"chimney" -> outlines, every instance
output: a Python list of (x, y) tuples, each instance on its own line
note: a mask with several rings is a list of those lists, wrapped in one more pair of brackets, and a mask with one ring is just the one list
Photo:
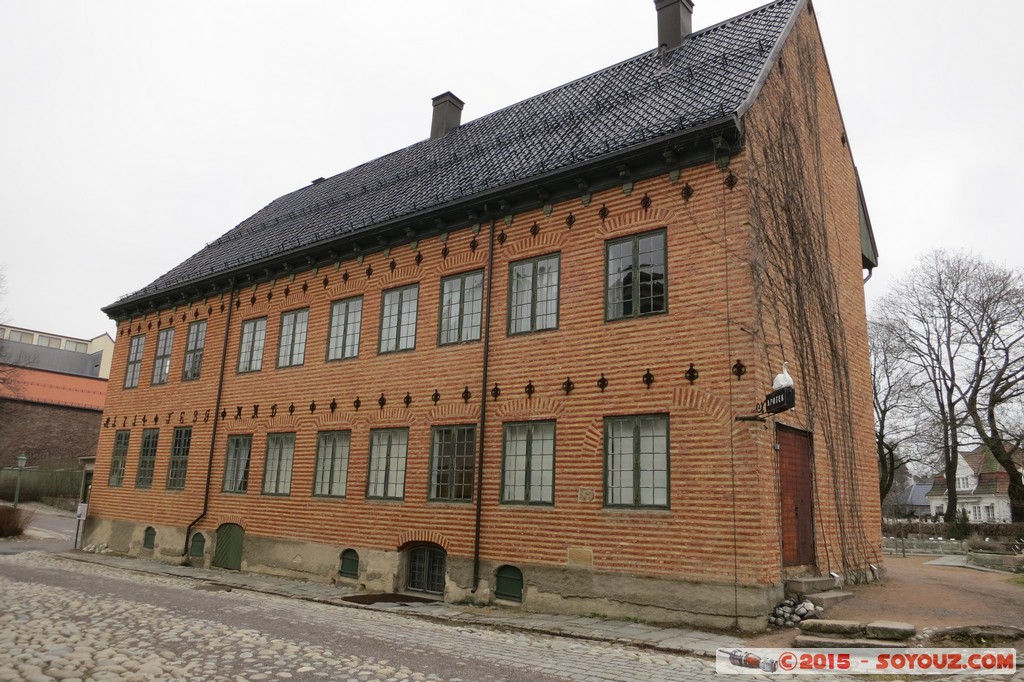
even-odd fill
[(683, 39), (692, 32), (692, 20), (693, 4), (692, 0), (654, 0), (657, 12), (658, 34), (658, 42), (659, 48), (663, 45), (669, 50), (676, 48), (682, 43)]
[(433, 110), (430, 139), (437, 139), (459, 126), (461, 121), (461, 113), (465, 103), (449, 91), (432, 98)]

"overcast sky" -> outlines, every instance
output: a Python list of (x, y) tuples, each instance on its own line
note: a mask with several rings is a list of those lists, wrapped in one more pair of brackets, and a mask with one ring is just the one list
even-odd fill
[[(426, 138), (430, 130), (431, 98), (449, 89), (465, 101), (464, 122), (656, 47), (655, 9), (652, 0), (321, 0), (113, 1), (1, 0), (0, 10), (0, 262), (8, 284), (0, 321), (41, 331), (87, 338), (115, 329), (100, 309), (153, 280), (282, 194)], [(970, 249), (1001, 264), (1024, 266), (1021, 229), (1024, 212), (1024, 144), (1021, 139), (1023, 1), (1017, 0), (818, 0), (814, 3), (855, 158), (859, 166), (881, 256), (867, 291), (874, 300), (928, 248)], [(761, 5), (758, 0), (696, 0), (694, 25), (701, 29)]]

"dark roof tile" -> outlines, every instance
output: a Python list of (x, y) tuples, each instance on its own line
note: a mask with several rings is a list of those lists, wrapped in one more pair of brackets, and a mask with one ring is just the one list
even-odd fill
[(420, 142), (278, 198), (154, 282), (114, 303), (108, 310), (227, 271), (332, 240), (547, 173), (569, 169), (665, 136), (679, 135), (711, 122), (743, 114), (771, 63), (771, 57), (785, 37), (803, 0), (780, 0), (689, 36), (678, 48), (662, 56), (656, 51), (648, 52), (464, 124), (440, 138)]

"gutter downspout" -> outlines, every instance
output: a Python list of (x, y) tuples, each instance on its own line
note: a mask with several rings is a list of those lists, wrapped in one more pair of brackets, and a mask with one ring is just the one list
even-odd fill
[(492, 301), (495, 234), (495, 220), (491, 219), (489, 235), (489, 247), (487, 271), (487, 281), (486, 314), (484, 324), (483, 354), (481, 388), (481, 412), (479, 420), (479, 434), (477, 464), (476, 499), (473, 562), (473, 575), (471, 593), (475, 594), (479, 586), (480, 574), (480, 550), (482, 527), (483, 471), (485, 439), (489, 353)]
[(227, 360), (227, 349), (231, 326), (231, 320), (234, 307), (234, 296), (237, 290), (233, 282), (229, 293), (228, 312), (222, 349), (222, 358), (218, 382), (210, 447), (207, 464), (207, 469), (202, 512), (187, 526), (185, 534), (185, 543), (183, 553), (184, 558), (188, 558), (190, 536), (193, 529), (198, 523), (206, 517), (208, 511), (212, 477), (212, 463), (214, 456), (219, 423), (222, 397), (224, 386), (225, 371)]

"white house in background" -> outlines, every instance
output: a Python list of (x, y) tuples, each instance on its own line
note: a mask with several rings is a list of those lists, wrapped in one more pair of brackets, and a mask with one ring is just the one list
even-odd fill
[(2, 325), (0, 329), (0, 342), (6, 343), (6, 357), (2, 358), (3, 363), (84, 376), (90, 376), (109, 379), (110, 365), (115, 341), (107, 333), (88, 339), (67, 336), (17, 327)]
[[(972, 451), (959, 454), (958, 459), (956, 486), (958, 507), (966, 510), (971, 522), (1008, 522), (1012, 519), (1008, 490), (1010, 477), (985, 446), (980, 446)], [(937, 474), (933, 479), (931, 490), (927, 494), (933, 515), (942, 515), (948, 506), (945, 475)], [(1018, 450), (1013, 458), (1018, 467), (1024, 466), (1024, 452)]]

